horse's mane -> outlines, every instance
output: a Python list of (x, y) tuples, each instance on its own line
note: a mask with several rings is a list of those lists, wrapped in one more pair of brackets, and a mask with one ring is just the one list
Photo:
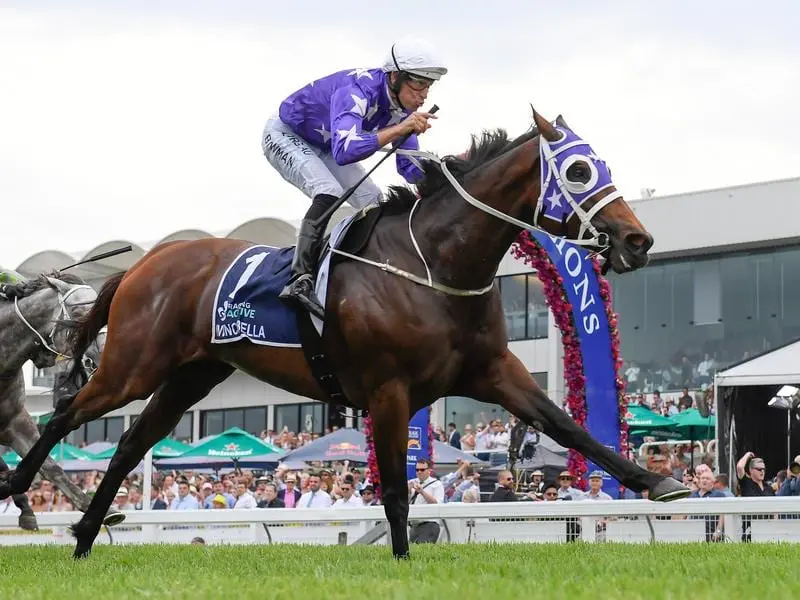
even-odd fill
[(50, 286), (46, 278), (48, 277), (59, 280), (71, 285), (81, 285), (85, 283), (81, 278), (73, 274), (63, 273), (56, 270), (49, 273), (39, 275), (38, 277), (15, 284), (7, 284), (7, 288), (12, 292), (9, 297), (15, 296), (19, 298), (27, 297), (40, 290)]
[[(540, 135), (535, 126), (515, 139), (510, 140), (506, 131), (502, 129), (482, 132), (480, 136), (472, 135), (469, 149), (463, 157), (446, 156), (448, 169), (459, 182), (470, 171), (491, 161)], [(424, 176), (417, 184), (417, 192), (421, 198), (428, 198), (449, 187), (449, 183), (437, 165), (429, 161), (422, 161)], [(402, 214), (408, 213), (418, 198), (413, 191), (405, 186), (390, 186), (386, 201), (383, 205), (383, 215)]]

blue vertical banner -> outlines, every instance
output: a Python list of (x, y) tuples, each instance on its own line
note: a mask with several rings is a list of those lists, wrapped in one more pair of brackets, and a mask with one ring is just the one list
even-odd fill
[[(576, 333), (579, 341), (585, 382), (586, 426), (588, 431), (598, 442), (619, 453), (620, 449), (620, 435), (618, 393), (616, 385), (616, 372), (612, 350), (612, 339), (605, 307), (601, 296), (598, 277), (588, 253), (583, 249), (560, 238), (553, 238), (539, 231), (529, 231), (536, 241), (545, 249), (563, 281), (563, 287), (571, 307)], [(603, 490), (613, 498), (619, 498), (619, 483), (604, 472)], [(604, 470), (587, 459), (588, 471)]]
[(408, 426), (407, 469), (407, 477), (409, 480), (416, 477), (416, 461), (420, 458), (430, 459), (429, 435), (430, 411), (430, 407), (425, 407), (412, 416)]

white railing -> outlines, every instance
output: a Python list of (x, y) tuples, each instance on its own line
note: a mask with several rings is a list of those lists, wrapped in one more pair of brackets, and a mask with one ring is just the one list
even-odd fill
[[(563, 542), (578, 539), (588, 542), (611, 541), (642, 543), (653, 541), (681, 542), (706, 541), (709, 519), (724, 535), (725, 541), (742, 542), (742, 514), (753, 542), (800, 542), (800, 497), (689, 499), (667, 504), (638, 500), (554, 502), (537, 502), (418, 505), (411, 507), (410, 520), (432, 520), (443, 524), (440, 540), (456, 543), (481, 542)], [(210, 544), (299, 543), (324, 544), (351, 543), (385, 520), (383, 506), (348, 509), (278, 509), (127, 512), (124, 525), (110, 529), (113, 543), (188, 543), (194, 536), (201, 536)], [(73, 543), (65, 528), (80, 518), (80, 512), (37, 513), (41, 533), (28, 533), (16, 529), (16, 516), (0, 516), (0, 545), (55, 543)], [(109, 544), (109, 536), (103, 532), (97, 542)], [(377, 543), (387, 543), (385, 536)]]

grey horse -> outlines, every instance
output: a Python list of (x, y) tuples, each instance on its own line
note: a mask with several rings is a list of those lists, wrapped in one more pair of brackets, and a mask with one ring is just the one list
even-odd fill
[[(3, 285), (0, 297), (0, 444), (10, 447), (23, 457), (40, 437), (36, 424), (25, 408), (25, 389), (22, 366), (30, 359), (38, 369), (52, 367), (58, 358), (60, 371), (67, 372), (72, 362), (66, 354), (67, 328), (65, 324), (86, 314), (96, 298), (96, 292), (76, 276), (56, 272), (12, 285)], [(91, 501), (69, 478), (55, 461), (48, 458), (40, 470), (41, 475), (51, 482), (69, 498), (77, 510), (85, 513)], [(25, 494), (13, 495), (13, 501), (20, 510), (19, 527), (32, 530), (39, 528)], [(103, 340), (99, 339), (94, 343), (85, 368), (98, 364)], [(126, 517), (118, 511), (111, 510), (103, 523), (110, 526), (121, 523)], [(0, 458), (0, 472), (8, 470), (7, 464)]]

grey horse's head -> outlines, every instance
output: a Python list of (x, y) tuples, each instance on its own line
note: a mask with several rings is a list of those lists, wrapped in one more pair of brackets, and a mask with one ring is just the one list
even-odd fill
[[(7, 318), (16, 325), (7, 331), (13, 331), (16, 339), (0, 339), (1, 345), (12, 344), (19, 348), (35, 346), (33, 353), (25, 357), (33, 362), (37, 368), (45, 368), (54, 366), (57, 360), (71, 362), (69, 355), (69, 336), (70, 324), (84, 317), (90, 309), (97, 296), (96, 292), (81, 279), (73, 275), (54, 272), (13, 286), (8, 294), (13, 297), (12, 306), (3, 307), (3, 311), (10, 311)], [(96, 354), (99, 363), (99, 347)]]

